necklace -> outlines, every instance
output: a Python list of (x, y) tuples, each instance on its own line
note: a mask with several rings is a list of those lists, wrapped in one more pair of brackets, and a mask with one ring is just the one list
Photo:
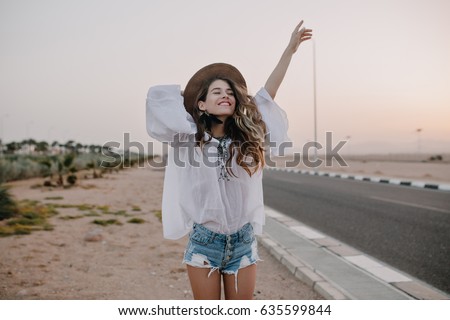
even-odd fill
[(220, 138), (216, 138), (219, 142), (217, 147), (218, 155), (217, 159), (218, 158), (217, 162), (220, 171), (218, 180), (220, 181), (221, 180), (228, 181), (230, 180), (226, 168), (226, 163), (228, 159), (229, 155), (228, 149), (227, 146), (227, 137), (225, 134), (224, 136)]

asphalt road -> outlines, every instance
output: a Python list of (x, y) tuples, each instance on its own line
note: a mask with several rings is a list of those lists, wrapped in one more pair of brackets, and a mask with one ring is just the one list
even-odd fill
[(450, 294), (450, 192), (386, 184), (300, 174), (265, 170), (263, 180), (265, 204), (368, 254), (437, 288)]

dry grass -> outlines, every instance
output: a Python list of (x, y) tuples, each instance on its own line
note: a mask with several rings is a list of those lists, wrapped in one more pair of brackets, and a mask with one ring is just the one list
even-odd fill
[(139, 218), (133, 218), (127, 221), (129, 223), (141, 224), (147, 222), (143, 219)]
[(29, 234), (34, 231), (43, 230), (48, 231), (53, 230), (53, 226), (48, 221), (49, 218), (59, 213), (54, 206), (47, 204), (42, 204), (37, 201), (24, 200), (19, 202), (18, 203), (18, 213), (13, 217), (2, 221), (0, 228), (0, 236), (5, 236)]
[(155, 216), (159, 219), (160, 222), (162, 222), (162, 211), (160, 210), (154, 210), (153, 212)]
[(122, 225), (122, 223), (116, 219), (111, 219), (105, 220), (97, 219), (92, 222), (92, 223), (103, 226), (114, 225)]

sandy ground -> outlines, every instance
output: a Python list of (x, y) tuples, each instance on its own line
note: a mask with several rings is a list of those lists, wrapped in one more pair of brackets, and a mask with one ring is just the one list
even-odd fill
[[(47, 188), (31, 189), (32, 184), (43, 183), (43, 179), (34, 179), (10, 183), (11, 191), (17, 200), (27, 199), (50, 203), (77, 205), (85, 204), (101, 206), (108, 205), (110, 211), (124, 210), (129, 216), (105, 214), (98, 210), (100, 217), (86, 216), (86, 212), (75, 208), (58, 208), (59, 214), (51, 218), (50, 222), (55, 228), (51, 231), (36, 231), (29, 235), (5, 237), (0, 239), (0, 299), (193, 299), (185, 267), (181, 264), (186, 238), (176, 241), (164, 240), (162, 236), (162, 226), (154, 211), (161, 209), (161, 201), (164, 171), (159, 171), (148, 168), (135, 168), (106, 175), (104, 178), (81, 180), (78, 186), (70, 189)], [(322, 299), (318, 295), (296, 278), (260, 245), (259, 250), (262, 261), (258, 265), (257, 282), (254, 299)], [(123, 224), (102, 227), (92, 223), (93, 219), (110, 219), (115, 218)], [(142, 224), (134, 224), (126, 222), (133, 217), (143, 218), (146, 222)], [(50, 200), (46, 197), (64, 197), (59, 200)], [(137, 206), (142, 210), (133, 211)]]

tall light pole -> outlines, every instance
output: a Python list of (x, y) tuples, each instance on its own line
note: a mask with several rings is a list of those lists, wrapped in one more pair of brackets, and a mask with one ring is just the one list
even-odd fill
[[(313, 94), (314, 114), (314, 142), (317, 143), (317, 105), (316, 84), (316, 56), (315, 41), (316, 40), (312, 39), (313, 51)], [(314, 162), (316, 162), (318, 158), (317, 153), (317, 144), (315, 149), (314, 156)]]

